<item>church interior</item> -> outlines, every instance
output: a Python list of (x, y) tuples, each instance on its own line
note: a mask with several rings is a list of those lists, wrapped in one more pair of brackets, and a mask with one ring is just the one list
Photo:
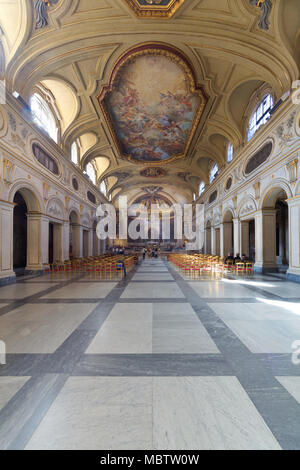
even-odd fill
[[(300, 450), (300, 0), (0, 0), (0, 450), (104, 450), (175, 451), (214, 450)], [(105, 206), (115, 213), (116, 233), (99, 230), (105, 225)], [(121, 201), (127, 201), (129, 232), (120, 229)], [(177, 210), (185, 214), (191, 214), (190, 227), (176, 217)], [(143, 231), (134, 218), (140, 213), (148, 219)], [(163, 233), (167, 218), (171, 227)]]

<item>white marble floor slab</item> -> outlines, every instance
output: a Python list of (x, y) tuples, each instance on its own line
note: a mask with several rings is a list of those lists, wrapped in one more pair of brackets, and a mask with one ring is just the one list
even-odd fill
[(190, 304), (183, 304), (169, 303), (167, 304), (153, 304), (154, 319), (153, 320), (153, 353), (186, 354), (199, 354), (203, 353), (210, 354), (218, 354), (219, 351), (212, 339), (196, 315)]
[(48, 295), (41, 297), (47, 299), (78, 299), (85, 298), (90, 299), (105, 298), (117, 284), (116, 282), (99, 282), (94, 283), (80, 282), (73, 283), (65, 287), (59, 289)]
[(0, 299), (21, 299), (38, 293), (44, 290), (55, 286), (55, 283), (46, 282), (42, 284), (19, 284), (19, 283), (6, 286), (0, 288)]
[(300, 319), (298, 318), (284, 320), (272, 319), (265, 319), (267, 316), (262, 313), (259, 319), (259, 312), (263, 312), (265, 306), (261, 304), (210, 304), (210, 306), (219, 316), (224, 322), (237, 336), (252, 353), (292, 353), (292, 344), (296, 339), (300, 338)]
[(270, 280), (267, 284), (267, 286), (262, 287), (262, 289), (272, 294), (274, 294), (283, 298), (300, 298), (300, 288), (299, 284), (285, 281), (281, 282), (274, 282), (272, 286), (272, 281)]
[(300, 377), (275, 377), (289, 393), (294, 397), (296, 401), (300, 404)]
[(41, 353), (53, 353), (68, 337), (93, 310), (97, 304), (27, 304), (1, 317), (0, 322), (1, 339), (6, 342), (7, 353)]
[(152, 315), (153, 309), (152, 304), (116, 304), (104, 324), (91, 343), (86, 352), (88, 354), (143, 354), (152, 353)]
[(139, 272), (133, 276), (132, 281), (174, 281), (174, 279), (172, 275), (168, 273), (149, 273)]
[(153, 444), (155, 449), (179, 450), (265, 450), (281, 449), (271, 432), (244, 390), (235, 377), (199, 377), (195, 378), (173, 377), (166, 378), (154, 378), (153, 401)]
[(68, 379), (65, 385), (25, 449), (74, 450), (146, 450), (152, 448), (152, 378), (84, 377), (73, 377)]
[(253, 298), (253, 293), (249, 290), (244, 287), (237, 285), (231, 285), (227, 283), (220, 281), (204, 281), (200, 282), (194, 281), (196, 282), (190, 282), (188, 283), (200, 297), (207, 298)]
[(138, 299), (149, 298), (153, 299), (158, 298), (186, 298), (176, 283), (161, 283), (163, 284), (156, 283), (146, 282), (144, 283), (130, 283), (120, 298), (127, 299), (136, 298)]
[(30, 377), (0, 377), (0, 410), (11, 400), (16, 393), (20, 390)]
[(298, 315), (294, 303), (285, 302), (269, 301), (272, 303), (266, 303), (265, 302), (248, 304), (244, 303), (224, 303), (220, 304), (211, 302), (209, 305), (222, 319), (231, 320), (258, 321), (273, 321), (277, 320), (282, 321), (298, 321), (300, 327), (300, 304), (298, 305), (299, 311)]

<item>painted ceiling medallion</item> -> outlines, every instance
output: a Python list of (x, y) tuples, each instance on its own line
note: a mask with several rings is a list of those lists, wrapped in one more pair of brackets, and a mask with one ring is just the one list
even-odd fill
[(131, 8), (138, 17), (147, 18), (171, 18), (174, 14), (183, 4), (187, 0), (124, 0), (127, 5)]
[(103, 88), (98, 100), (109, 126), (116, 145), (122, 158), (133, 162), (157, 164), (163, 162), (169, 162), (174, 159), (186, 157), (189, 148), (206, 104), (206, 99), (200, 87), (196, 83), (194, 71), (181, 52), (166, 45), (158, 44), (152, 45), (146, 44), (131, 50), (125, 54), (114, 68), (109, 86)]
[(162, 168), (152, 167), (148, 167), (150, 168), (146, 168), (140, 172), (140, 175), (143, 177), (152, 178), (156, 178), (166, 176), (166, 172)]

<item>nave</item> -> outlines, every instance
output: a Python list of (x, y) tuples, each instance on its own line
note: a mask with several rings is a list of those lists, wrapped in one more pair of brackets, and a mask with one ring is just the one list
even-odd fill
[(298, 285), (284, 280), (278, 274), (241, 277), (230, 275), (216, 279), (208, 274), (194, 281), (179, 272), (171, 263), (161, 259), (143, 261), (119, 282), (100, 280), (89, 275), (60, 273), (29, 278), (0, 289), (0, 331), (7, 348), (7, 364), (0, 367), (0, 449), (170, 449), (300, 449), (300, 367), (293, 363), (292, 344), (300, 338), (300, 297)]

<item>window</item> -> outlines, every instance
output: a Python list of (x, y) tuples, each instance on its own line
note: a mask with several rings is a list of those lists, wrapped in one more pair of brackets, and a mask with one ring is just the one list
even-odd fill
[(214, 164), (210, 172), (210, 185), (213, 182), (216, 177), (218, 173), (218, 165), (216, 164)]
[(197, 196), (196, 195), (194, 192), (193, 197), (193, 201), (196, 201)]
[(76, 142), (73, 142), (72, 146), (71, 147), (71, 159), (74, 164), (78, 165), (78, 147)]
[(272, 96), (269, 94), (265, 96), (265, 98), (260, 103), (252, 115), (249, 122), (248, 135), (248, 140), (249, 142), (262, 125), (266, 123), (270, 117), (270, 110), (272, 109), (273, 105), (273, 100)]
[(96, 184), (96, 172), (94, 166), (93, 167), (92, 163), (88, 163), (88, 165), (86, 167), (86, 172), (88, 176), (94, 185)]
[(205, 183), (203, 182), (201, 182), (199, 186), (199, 198), (204, 191), (205, 189)]
[(227, 150), (227, 162), (230, 163), (233, 159), (234, 151), (233, 144), (231, 143), (229, 143)]
[(100, 183), (100, 190), (106, 197), (107, 188), (106, 190), (106, 185), (105, 181), (102, 181), (101, 185)]
[(31, 98), (30, 102), (30, 106), (33, 117), (33, 122), (42, 129), (46, 131), (49, 136), (57, 143), (58, 131), (55, 119), (52, 112), (49, 107), (47, 103), (39, 94), (35, 93)]

